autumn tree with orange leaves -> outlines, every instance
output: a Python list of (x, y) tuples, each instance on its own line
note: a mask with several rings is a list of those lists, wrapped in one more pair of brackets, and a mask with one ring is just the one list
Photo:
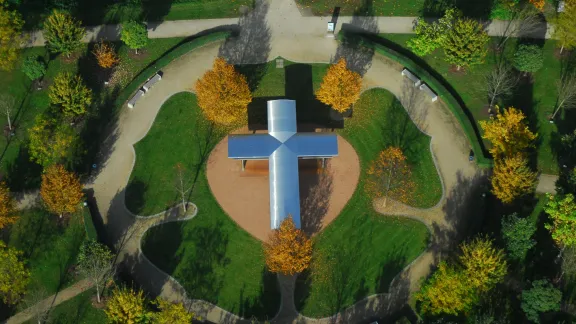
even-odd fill
[(316, 98), (323, 103), (330, 106), (335, 110), (339, 112), (344, 112), (359, 99), (360, 95), (362, 82), (361, 77), (358, 73), (352, 71), (347, 68), (345, 59), (341, 58), (337, 63), (330, 66), (319, 88), (316, 93)]
[(93, 53), (97, 60), (99, 66), (106, 69), (115, 66), (119, 61), (119, 57), (115, 52), (113, 46), (102, 41), (95, 45)]
[(78, 210), (79, 204), (83, 198), (82, 187), (78, 178), (74, 173), (68, 171), (61, 165), (52, 165), (46, 169), (42, 176), (42, 180), (40, 194), (49, 211), (58, 214), (61, 219), (64, 213), (72, 213)]
[(399, 147), (389, 147), (381, 152), (373, 162), (367, 172), (369, 176), (366, 185), (366, 190), (375, 198), (384, 198), (382, 207), (386, 207), (388, 197), (401, 202), (407, 202), (409, 195), (412, 191), (414, 184), (410, 181), (411, 173), (406, 157)]
[(538, 135), (531, 132), (525, 120), (526, 116), (519, 110), (513, 107), (508, 108), (503, 111), (496, 105), (497, 114), (488, 121), (479, 121), (480, 125), (484, 132), (483, 138), (489, 140), (492, 144), (491, 153), (495, 159), (500, 159), (506, 156), (513, 156), (519, 153), (524, 153), (525, 150), (533, 145), (533, 141)]
[(247, 109), (248, 105), (252, 100), (252, 96), (245, 76), (236, 71), (233, 65), (228, 64), (223, 58), (217, 58), (214, 62), (213, 69), (206, 72), (195, 84), (195, 90), (198, 100), (198, 104), (207, 119), (218, 124), (229, 125), (237, 124), (247, 119)]
[(0, 185), (0, 229), (1, 229), (10, 224), (15, 223), (18, 217), (15, 213), (16, 211), (16, 202), (12, 197), (8, 188), (5, 182), (1, 182)]
[(545, 0), (529, 0), (530, 3), (536, 8), (541, 11), (545, 10), (544, 9), (545, 4)]
[(524, 196), (533, 192), (536, 186), (537, 174), (529, 168), (527, 158), (520, 154), (515, 155), (517, 156), (507, 157), (502, 159), (496, 160), (491, 181), (492, 181), (492, 191), (496, 197), (505, 203), (510, 203), (519, 197)]
[(276, 273), (281, 273), (287, 275), (293, 275), (301, 272), (307, 269), (310, 265), (312, 254), (312, 242), (303, 231), (295, 227), (292, 217), (287, 217), (282, 223), (278, 229), (274, 230), (270, 236), (268, 241), (263, 244), (267, 266), (270, 271)]

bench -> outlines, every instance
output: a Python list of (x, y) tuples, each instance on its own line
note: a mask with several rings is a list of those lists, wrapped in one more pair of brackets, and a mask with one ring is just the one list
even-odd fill
[(425, 92), (427, 95), (431, 97), (432, 102), (434, 102), (438, 100), (438, 98), (437, 94), (432, 91), (426, 84), (421, 84), (419, 87), (420, 90)]
[(157, 73), (144, 84), (143, 87), (142, 87), (145, 92), (148, 92), (153, 85), (162, 79), (161, 75), (158, 73)]
[(415, 75), (413, 73), (406, 69), (403, 69), (401, 73), (402, 75), (407, 77), (413, 82), (415, 87), (419, 86), (421, 83), (420, 79)]
[(143, 90), (138, 90), (135, 95), (131, 98), (127, 105), (128, 105), (129, 108), (134, 108), (135, 105), (138, 100), (145, 94)]

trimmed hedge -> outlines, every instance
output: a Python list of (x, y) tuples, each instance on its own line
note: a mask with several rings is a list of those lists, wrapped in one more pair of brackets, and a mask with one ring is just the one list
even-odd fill
[(454, 96), (455, 90), (451, 91), (444, 85), (448, 83), (444, 80), (441, 81), (436, 77), (432, 75), (433, 71), (430, 67), (424, 64), (419, 64), (409, 57), (390, 47), (380, 43), (375, 40), (376, 36), (370, 35), (352, 34), (349, 32), (341, 32), (338, 37), (341, 42), (346, 37), (361, 37), (361, 44), (364, 46), (373, 47), (376, 52), (393, 60), (396, 61), (415, 74), (435, 92), (446, 104), (456, 118), (466, 134), (473, 150), (476, 163), (479, 167), (488, 168), (493, 167), (493, 160), (486, 151), (479, 133), (471, 116), (461, 99), (459, 100)]
[(194, 49), (215, 41), (225, 39), (231, 35), (231, 32), (227, 31), (219, 31), (221, 32), (216, 32), (206, 35), (197, 37), (182, 44), (174, 48), (158, 59), (139, 74), (122, 90), (115, 101), (115, 106), (119, 107), (125, 104), (134, 93), (141, 88), (141, 87), (146, 81), (160, 70), (176, 59), (189, 52)]

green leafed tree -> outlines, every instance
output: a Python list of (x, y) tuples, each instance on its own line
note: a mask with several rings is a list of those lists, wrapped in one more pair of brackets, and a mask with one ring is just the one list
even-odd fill
[(54, 10), (44, 23), (44, 36), (49, 50), (54, 53), (62, 53), (70, 58), (70, 54), (82, 46), (81, 40), (86, 34), (85, 29), (81, 27), (81, 22), (73, 18), (69, 13), (56, 10)]
[(562, 292), (558, 289), (554, 287), (546, 280), (537, 280), (532, 283), (532, 288), (528, 290), (524, 290), (522, 293), (522, 298), (521, 307), (528, 319), (535, 323), (540, 323), (540, 314), (551, 311), (560, 311), (560, 304), (562, 297)]
[(24, 59), (21, 68), (22, 72), (31, 80), (33, 81), (41, 78), (45, 75), (46, 71), (46, 64), (37, 57), (35, 56), (29, 56)]
[(13, 248), (7, 247), (4, 242), (0, 239), (0, 297), (5, 304), (13, 305), (19, 302), (26, 290), (30, 276), (30, 272), (25, 266), (24, 262), (22, 259), (22, 252)]
[(446, 35), (443, 41), (443, 46), (447, 62), (456, 66), (459, 71), (462, 68), (482, 63), (487, 53), (486, 45), (489, 41), (489, 37), (483, 27), (478, 21), (469, 19), (458, 19)]
[(23, 40), (22, 35), (22, 29), (24, 25), (24, 21), (20, 13), (16, 10), (10, 10), (8, 3), (4, 0), (0, 0), (0, 69), (3, 70), (8, 71), (12, 69), (17, 61), (20, 50), (20, 46)]
[(537, 244), (536, 242), (532, 237), (536, 230), (536, 227), (526, 218), (521, 218), (514, 214), (506, 216), (501, 220), (502, 235), (506, 242), (506, 247), (508, 255), (511, 259), (520, 261), (524, 260), (528, 251)]
[(452, 27), (457, 17), (461, 16), (460, 12), (454, 9), (448, 9), (443, 17), (432, 23), (428, 23), (422, 18), (418, 18), (414, 30), (416, 36), (407, 42), (407, 46), (416, 54), (420, 56), (424, 56), (432, 52), (439, 47), (441, 47), (447, 33)]
[(564, 0), (564, 11), (558, 14), (558, 16), (551, 20), (554, 27), (553, 37), (558, 40), (558, 42), (561, 48), (559, 53), (562, 53), (564, 49), (570, 50), (576, 48), (576, 0)]
[(52, 104), (60, 106), (65, 116), (72, 117), (82, 115), (86, 113), (87, 107), (92, 103), (92, 91), (85, 86), (81, 76), (75, 76), (67, 72), (58, 74), (54, 79), (54, 83), (49, 87), (49, 97)]
[(136, 54), (138, 54), (138, 50), (146, 46), (149, 40), (147, 30), (145, 25), (141, 23), (134, 21), (130, 21), (122, 24), (121, 39), (126, 45), (132, 49), (134, 49)]
[(518, 48), (514, 56), (513, 65), (514, 63), (515, 68), (522, 72), (528, 73), (532, 73), (536, 72), (543, 67), (544, 61), (542, 48), (536, 45), (531, 45), (522, 44)]
[(552, 237), (559, 246), (563, 248), (576, 245), (576, 203), (572, 194), (563, 195), (557, 195), (554, 196), (548, 195), (549, 200), (544, 209), (549, 216), (552, 222), (545, 225), (546, 229), (550, 231)]
[(110, 250), (104, 245), (93, 240), (89, 240), (82, 245), (78, 257), (78, 268), (80, 273), (85, 277), (91, 281), (96, 289), (98, 303), (101, 302), (101, 293), (108, 279), (112, 278), (114, 274), (114, 256)]
[(29, 143), (28, 147), (31, 160), (45, 167), (54, 164), (66, 161), (72, 154), (79, 144), (78, 136), (74, 129), (70, 127), (67, 123), (59, 123), (55, 120), (40, 116), (36, 120), (35, 125), (29, 129)]

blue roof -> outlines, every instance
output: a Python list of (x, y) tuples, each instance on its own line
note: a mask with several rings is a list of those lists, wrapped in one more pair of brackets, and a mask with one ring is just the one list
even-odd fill
[(267, 103), (268, 123), (269, 134), (239, 135), (229, 135), (228, 142), (228, 157), (236, 159), (269, 159), (270, 195), (270, 206), (271, 228), (276, 229), (287, 216), (291, 215), (296, 226), (300, 229), (300, 211), (298, 157), (313, 158), (327, 158), (337, 156), (338, 152), (337, 138), (336, 134), (318, 133), (297, 133), (296, 120), (296, 111), (295, 100), (272, 100)]

